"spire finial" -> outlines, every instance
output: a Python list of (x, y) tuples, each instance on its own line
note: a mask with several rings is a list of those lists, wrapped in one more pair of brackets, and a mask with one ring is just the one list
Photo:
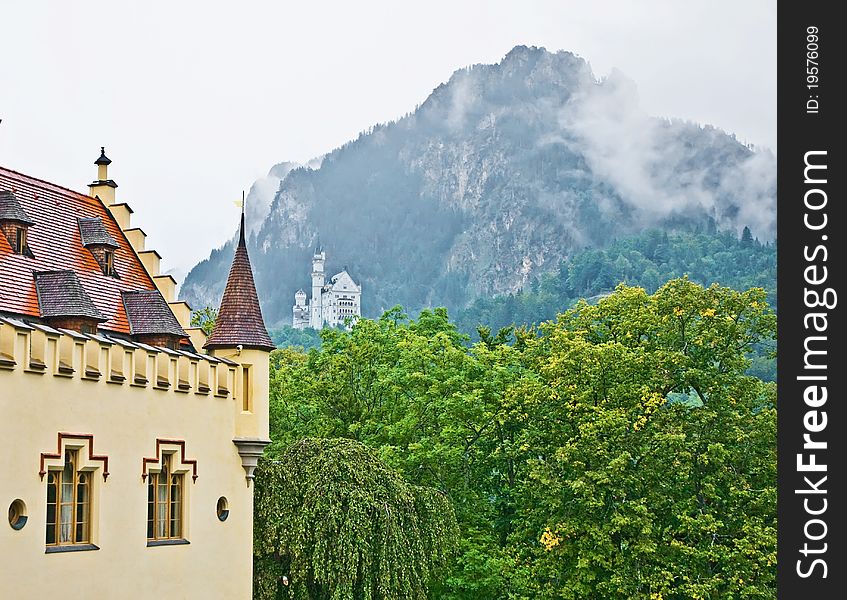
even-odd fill
[(240, 224), (239, 242), (238, 245), (241, 246), (246, 246), (245, 239), (245, 217), (243, 212), (242, 212)]
[(111, 161), (105, 154), (105, 147), (101, 145), (101, 154), (97, 159), (94, 164), (104, 166), (110, 165)]

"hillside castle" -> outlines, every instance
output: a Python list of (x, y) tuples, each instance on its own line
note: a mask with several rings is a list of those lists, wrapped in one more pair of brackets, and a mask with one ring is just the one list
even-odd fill
[[(190, 306), (175, 299), (175, 279), (159, 271), (160, 254), (145, 246), (146, 233), (131, 224), (132, 208), (115, 198), (116, 183), (108, 176), (109, 160), (101, 150), (97, 178), (84, 194), (0, 167), (0, 452), (0, 506), (9, 516), (0, 529), (0, 597), (19, 600), (70, 596), (82, 598), (219, 598), (249, 600), (252, 596), (253, 474), (268, 439), (269, 353), (274, 347), (265, 327), (244, 239), (244, 220), (214, 330), (208, 338), (200, 328), (190, 328)], [(199, 225), (186, 223), (186, 238)]]
[(294, 329), (314, 328), (319, 330), (325, 326), (347, 326), (347, 319), (355, 320), (361, 316), (361, 286), (356, 284), (346, 269), (329, 278), (329, 282), (325, 282), (325, 271), (326, 253), (319, 245), (315, 250), (312, 262), (312, 298), (307, 304), (306, 300), (307, 296), (305, 291), (300, 289), (296, 292), (292, 323)]

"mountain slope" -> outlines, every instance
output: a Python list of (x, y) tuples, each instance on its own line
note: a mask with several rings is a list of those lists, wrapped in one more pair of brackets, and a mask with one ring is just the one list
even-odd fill
[[(475, 298), (514, 292), (538, 274), (555, 270), (560, 260), (583, 247), (601, 247), (617, 237), (656, 227), (685, 230), (697, 228), (738, 230), (748, 224), (760, 239), (773, 238), (775, 221), (775, 158), (768, 152), (754, 151), (716, 128), (649, 117), (639, 108), (634, 84), (617, 72), (598, 81), (584, 60), (572, 54), (518, 46), (497, 65), (478, 65), (457, 71), (414, 112), (390, 124), (380, 125), (325, 156), (317, 168), (277, 169), (280, 184), (265, 215), (260, 213), (248, 241), (267, 322), (289, 323), (294, 290), (309, 288), (310, 252), (319, 241), (327, 252), (329, 273), (346, 267), (363, 286), (363, 312), (370, 317), (400, 303), (412, 311), (427, 305), (464, 306)], [(196, 307), (217, 303), (233, 250), (231, 242), (192, 269), (182, 287), (182, 297)]]

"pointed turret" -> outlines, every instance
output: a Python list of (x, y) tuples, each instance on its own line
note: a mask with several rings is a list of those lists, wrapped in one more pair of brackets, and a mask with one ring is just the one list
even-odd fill
[(264, 449), (269, 443), (269, 354), (275, 347), (267, 332), (263, 319), (246, 246), (244, 214), (242, 210), (239, 239), (213, 331), (204, 346), (215, 357), (233, 361), (238, 364), (235, 381), (230, 381), (225, 371), (219, 371), (218, 387), (235, 390), (236, 405), (235, 436), (233, 440), (241, 457), (248, 484), (253, 478), (253, 472)]
[(239, 239), (223, 295), (214, 330), (204, 346), (207, 349), (238, 348), (237, 347), (269, 351), (276, 349), (266, 329), (257, 295), (251, 266), (245, 240), (244, 214), (242, 212)]

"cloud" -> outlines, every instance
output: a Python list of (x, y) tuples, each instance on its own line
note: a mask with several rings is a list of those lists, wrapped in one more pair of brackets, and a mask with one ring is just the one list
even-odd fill
[(625, 203), (635, 208), (642, 225), (659, 224), (662, 219), (675, 215), (704, 211), (715, 219), (719, 227), (739, 230), (746, 224), (760, 237), (769, 239), (775, 236), (775, 190), (776, 176), (775, 159), (769, 151), (751, 151), (736, 142), (727, 139), (723, 132), (712, 127), (651, 117), (641, 108), (635, 84), (615, 69), (607, 77), (580, 89), (559, 111), (559, 126), (574, 137), (589, 166), (598, 177), (611, 183)]
[(460, 70), (455, 73), (451, 81), (448, 85), (451, 92), (450, 99), (450, 104), (447, 115), (446, 121), (449, 127), (455, 131), (461, 130), (464, 126), (467, 115), (479, 99), (479, 93), (475, 88), (476, 78), (467, 70)]

